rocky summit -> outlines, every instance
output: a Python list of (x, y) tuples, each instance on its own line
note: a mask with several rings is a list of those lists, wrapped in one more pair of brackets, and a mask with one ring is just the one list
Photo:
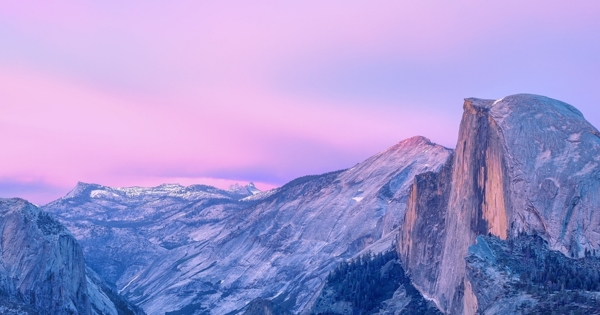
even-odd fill
[(600, 134), (574, 106), (542, 96), (521, 94), (494, 100), (466, 98), (455, 151), (435, 144), (423, 137), (409, 138), (348, 169), (301, 177), (270, 191), (259, 191), (253, 184), (232, 186), (227, 190), (201, 185), (183, 186), (169, 183), (156, 187), (111, 187), (81, 182), (66, 196), (39, 208), (19, 199), (0, 200), (2, 239), (0, 274), (0, 311), (27, 314), (141, 314), (142, 310), (152, 315), (219, 314), (534, 314), (571, 313), (600, 314)]
[(600, 246), (600, 214), (597, 210), (600, 206), (600, 133), (584, 119), (583, 115), (571, 105), (542, 96), (519, 94), (496, 100), (466, 99), (455, 154), (450, 163), (439, 171), (418, 176), (412, 187), (398, 245), (398, 251), (417, 288), (426, 296), (435, 301), (439, 308), (449, 314), (474, 314), (480, 311), (478, 298), (486, 288), (478, 288), (465, 276), (466, 266), (465, 258), (478, 235), (491, 235), (503, 240), (511, 239), (521, 234), (538, 235), (546, 242), (548, 247), (572, 258), (581, 258), (587, 253), (596, 253)]

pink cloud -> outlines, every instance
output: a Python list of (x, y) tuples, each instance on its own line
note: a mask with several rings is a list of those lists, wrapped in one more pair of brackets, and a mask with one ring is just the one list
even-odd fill
[[(584, 99), (600, 99), (600, 94), (589, 87), (562, 91), (566, 70), (554, 70), (552, 78), (529, 75), (531, 57), (524, 60), (520, 50), (505, 47), (538, 47), (526, 42), (561, 36), (574, 38), (575, 43), (591, 43), (586, 36), (599, 30), (600, 6), (597, 2), (505, 1), (501, 3), (384, 1), (379, 3), (352, 1), (253, 2), (249, 3), (184, 1), (143, 3), (61, 1), (30, 3), (6, 3), (0, 9), (0, 32), (6, 35), (0, 43), (0, 141), (5, 149), (0, 156), (0, 179), (32, 186), (70, 188), (78, 181), (122, 186), (201, 181), (218, 185), (256, 180), (267, 188), (301, 175), (345, 168), (405, 138), (419, 134), (448, 146), (454, 145), (463, 96), (496, 97), (519, 78), (521, 93), (532, 87), (573, 98), (587, 92)], [(362, 62), (369, 63), (415, 65), (392, 100), (372, 95), (360, 99), (296, 93), (281, 87), (281, 79), (309, 72), (306, 78), (330, 76), (342, 81), (347, 77), (331, 75), (331, 63), (347, 68)], [(582, 74), (582, 87), (595, 86), (599, 78), (592, 73), (596, 64), (578, 63), (582, 60), (596, 60), (597, 45), (574, 46), (580, 55), (568, 52), (561, 58), (537, 58), (540, 69), (569, 64), (569, 73)], [(371, 85), (395, 85), (376, 75)], [(489, 51), (499, 51), (494, 57), (507, 55), (505, 64), (493, 59)], [(600, 116), (598, 108), (590, 106), (582, 111)], [(429, 94), (448, 105), (433, 104)], [(500, 73), (508, 73), (505, 79), (491, 81)], [(416, 80), (411, 75), (432, 71)], [(321, 81), (307, 82), (320, 89)], [(540, 47), (554, 51), (553, 43)], [(495, 46), (481, 51), (478, 46)], [(472, 72), (475, 79), (464, 81)]]
[[(68, 187), (78, 180), (126, 186), (144, 183), (156, 185), (161, 181), (174, 181), (168, 171), (176, 168), (179, 174), (190, 172), (192, 179), (207, 179), (213, 169), (271, 168), (275, 174), (301, 170), (309, 172), (304, 163), (316, 163), (320, 157), (292, 150), (301, 142), (320, 143), (324, 150), (340, 154), (349, 153), (364, 157), (364, 147), (370, 148), (369, 153), (374, 153), (410, 135), (404, 128), (418, 124), (417, 120), (405, 121), (402, 126), (385, 111), (363, 109), (340, 111), (325, 103), (309, 103), (254, 89), (236, 87), (232, 89), (199, 91), (199, 95), (183, 93), (182, 103), (177, 106), (162, 104), (145, 105), (133, 97), (103, 93), (41, 73), (3, 67), (0, 71), (0, 102), (4, 105), (0, 125), (3, 130), (0, 140), (9, 149), (0, 158), (0, 164), (10, 166), (0, 170), (0, 177), (19, 178), (43, 174), (44, 180), (60, 187)], [(281, 151), (284, 138), (302, 140)], [(388, 134), (390, 138), (373, 141), (379, 134)], [(306, 159), (300, 166), (297, 160), (299, 154)], [(266, 187), (272, 187), (274, 183), (261, 183)], [(358, 160), (342, 166), (348, 167)], [(184, 104), (185, 99), (195, 100)], [(227, 183), (237, 180), (228, 178)], [(217, 184), (220, 179), (211, 179)]]

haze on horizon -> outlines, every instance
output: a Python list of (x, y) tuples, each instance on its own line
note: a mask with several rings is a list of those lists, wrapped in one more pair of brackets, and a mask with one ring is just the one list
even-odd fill
[(0, 7), (0, 144), (0, 197), (22, 197), (40, 205), (64, 195), (80, 181), (116, 186), (155, 186), (163, 183), (206, 184), (224, 188), (233, 183), (255, 182), (259, 189), (273, 188), (299, 176), (347, 168), (406, 138), (419, 134), (448, 147), (455, 147), (463, 97), (497, 98), (518, 93), (539, 94), (564, 101), (578, 108), (593, 125), (600, 127), (600, 4), (596, 1), (505, 1), (501, 3), (380, 1), (376, 5), (367, 1), (320, 1), (247, 3), (228, 1), (198, 3), (194, 1), (120, 2), (111, 0), (94, 3), (70, 1), (4, 3)]

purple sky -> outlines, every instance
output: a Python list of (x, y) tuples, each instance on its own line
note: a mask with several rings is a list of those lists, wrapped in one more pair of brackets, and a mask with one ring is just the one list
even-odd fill
[(153, 186), (163, 183), (210, 184), (225, 188), (231, 183), (252, 181), (265, 190), (300, 176), (346, 168), (406, 138), (420, 134), (448, 147), (454, 148), (464, 97), (500, 98), (515, 93), (542, 94), (574, 105), (596, 126), (600, 126), (600, 1), (340, 1), (114, 1), (11, 1), (0, 6), (0, 197), (21, 197), (42, 204), (64, 195), (79, 181), (115, 186)]

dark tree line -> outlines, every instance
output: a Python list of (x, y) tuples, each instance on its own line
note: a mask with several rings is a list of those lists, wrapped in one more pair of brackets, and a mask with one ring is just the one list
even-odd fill
[(509, 251), (508, 255), (520, 258), (517, 264), (513, 264), (512, 268), (519, 273), (520, 287), (534, 292), (539, 291), (544, 291), (547, 293), (568, 290), (600, 291), (600, 258), (592, 256), (591, 252), (586, 251), (586, 257), (578, 259), (569, 258), (561, 253), (556, 251), (549, 250), (546, 243), (539, 236), (520, 236), (514, 240), (508, 240)]
[(359, 315), (375, 313), (383, 301), (391, 298), (400, 285), (404, 286), (407, 296), (412, 299), (401, 314), (441, 314), (437, 309), (429, 304), (411, 284), (402, 267), (397, 261), (398, 257), (394, 250), (374, 255), (366, 254), (348, 262), (342, 262), (328, 275), (326, 287), (336, 292), (335, 300), (340, 301), (347, 301), (352, 303), (355, 314)]
[(327, 283), (332, 286), (339, 295), (339, 299), (352, 302), (353, 306), (364, 314), (377, 306), (385, 299), (390, 297), (397, 288), (399, 282), (404, 274), (400, 267), (392, 268), (388, 272), (382, 273), (381, 268), (389, 261), (396, 259), (396, 255), (394, 251), (383, 254), (379, 254), (373, 257), (369, 254), (363, 255), (353, 261), (347, 262), (343, 262), (328, 276)]
[(484, 237), (497, 260), (497, 268), (502, 269), (515, 276), (514, 280), (504, 286), (510, 294), (519, 294), (523, 291), (534, 297), (535, 301), (525, 301), (517, 308), (518, 314), (587, 314), (585, 315), (600, 314), (600, 299), (597, 295), (600, 290), (600, 260), (593, 251), (585, 251), (584, 258), (575, 258), (569, 257), (558, 251), (550, 250), (547, 243), (541, 237), (523, 234), (505, 241), (490, 236)]

